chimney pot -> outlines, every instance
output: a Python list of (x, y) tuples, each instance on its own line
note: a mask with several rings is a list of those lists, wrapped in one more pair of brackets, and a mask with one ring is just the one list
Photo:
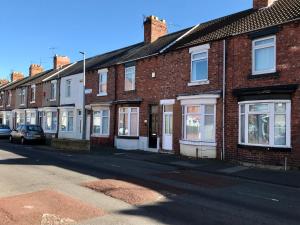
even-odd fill
[(163, 36), (167, 34), (167, 25), (165, 20), (161, 20), (157, 17), (152, 15), (146, 18), (144, 22), (144, 42), (147, 43), (151, 43), (155, 41), (162, 36)]
[(11, 73), (11, 81), (13, 82), (24, 78), (24, 77), (23, 73), (15, 71)]
[(271, 6), (275, 1), (278, 1), (276, 0), (253, 0), (253, 8), (255, 9), (259, 9)]
[(31, 64), (29, 68), (29, 76), (35, 76), (35, 75), (40, 73), (44, 71), (43, 67), (37, 64)]
[(63, 56), (55, 55), (53, 61), (53, 67), (54, 69), (58, 69), (64, 66), (65, 65), (66, 65), (70, 64), (70, 60), (69, 57), (65, 56)]

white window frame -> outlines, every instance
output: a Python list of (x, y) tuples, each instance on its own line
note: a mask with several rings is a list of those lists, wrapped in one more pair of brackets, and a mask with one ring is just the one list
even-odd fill
[[(272, 73), (276, 72), (276, 64), (277, 66), (276, 59), (276, 35), (271, 35), (266, 37), (255, 39), (252, 42), (252, 75), (258, 75), (263, 74)], [(274, 68), (268, 70), (258, 71), (255, 70), (255, 64), (256, 60), (255, 55), (255, 50), (266, 48), (270, 48), (268, 47), (274, 47)], [(259, 41), (267, 40), (270, 39), (274, 39), (274, 44), (266, 44), (259, 46), (255, 46), (255, 43)]]
[[(97, 137), (108, 137), (110, 133), (110, 112), (109, 108), (100, 108), (102, 109), (98, 108), (100, 109), (93, 109), (93, 115), (92, 132), (92, 136)], [(95, 112), (100, 112), (100, 133), (95, 133), (94, 130), (94, 120)], [(103, 133), (103, 128), (102, 130), (103, 124), (103, 119), (101, 118), (106, 117), (108, 118), (108, 126), (107, 133)], [(108, 115), (107, 116), (103, 116), (103, 111), (108, 111)]]
[[(106, 96), (107, 94), (107, 89), (108, 85), (107, 87), (108, 75), (108, 70), (106, 69), (101, 69), (103, 70), (99, 70), (98, 73), (99, 80), (98, 89), (98, 95), (96, 96)], [(101, 90), (101, 85), (104, 84), (106, 85), (106, 92), (102, 91)], [(103, 82), (102, 84), (102, 79), (103, 81), (102, 77), (104, 76), (106, 77), (106, 81), (105, 83)]]
[[(50, 101), (56, 101), (57, 89), (57, 80), (52, 80), (50, 84)], [(54, 93), (52, 97), (52, 84), (54, 88), (53, 89), (53, 93)]]
[[(257, 101), (247, 101), (239, 102), (239, 118), (238, 116), (239, 121), (239, 125), (238, 142), (240, 145), (253, 146), (267, 147), (284, 148), (291, 148), (291, 101), (289, 100), (259, 100)], [(264, 144), (254, 144), (248, 143), (248, 129), (249, 105), (253, 104), (257, 104), (258, 103), (263, 103), (268, 104), (269, 124), (269, 143), (268, 145)], [(274, 126), (275, 118), (275, 111), (274, 107), (276, 103), (285, 103), (286, 105), (286, 145), (276, 145), (274, 144), (275, 136), (274, 132), (275, 124)], [(244, 126), (245, 132), (244, 143), (241, 142), (241, 105), (245, 104), (245, 113), (243, 113), (245, 116), (245, 128)], [(264, 114), (264, 112), (260, 112), (262, 113), (257, 113), (260, 114)], [(256, 114), (251, 112), (250, 114)]]
[(30, 103), (35, 103), (36, 99), (36, 85), (34, 84), (32, 85), (31, 86), (31, 90), (30, 88), (31, 92), (31, 96)]
[[(190, 71), (190, 81), (188, 84), (188, 86), (193, 86), (200, 85), (209, 84), (209, 54), (210, 44), (206, 44), (194, 47), (193, 47), (189, 49), (189, 53), (191, 54)], [(207, 71), (208, 71), (207, 75), (207, 79), (196, 80), (192, 80), (193, 68), (193, 61), (200, 60), (198, 59), (193, 59), (193, 56), (201, 53), (206, 53), (207, 57), (206, 56), (207, 62)], [(205, 59), (204, 57), (203, 59)]]
[[(216, 104), (192, 104), (190, 105), (184, 105), (182, 106), (183, 110), (182, 119), (182, 140), (185, 141), (195, 142), (210, 143), (216, 143)], [(200, 121), (201, 125), (200, 126), (200, 133), (203, 134), (204, 138), (201, 140), (188, 140), (186, 136), (186, 119), (188, 115), (199, 115), (201, 120)], [(215, 107), (214, 108), (214, 114), (213, 112), (214, 120), (214, 128), (213, 126), (214, 132), (214, 140), (210, 141), (205, 140), (205, 115), (213, 115), (211, 114), (205, 114), (205, 108), (207, 105)], [(187, 113), (188, 106), (189, 107), (200, 107), (200, 112), (198, 113)]]
[[(136, 66), (128, 66), (130, 67), (125, 67), (125, 71), (124, 82), (124, 90), (127, 91), (131, 91), (135, 90), (136, 73)], [(126, 88), (126, 78), (128, 74), (128, 70), (131, 69), (133, 68), (134, 73), (133, 74), (133, 79), (132, 77), (133, 82), (131, 88), (127, 89)]]
[(8, 101), (7, 106), (10, 107), (11, 103), (11, 101), (12, 93), (10, 89), (8, 92)]
[[(74, 122), (76, 114), (74, 111), (75, 110), (63, 110), (62, 112), (61, 110), (60, 123), (60, 129), (58, 129), (62, 132), (73, 132), (74, 130)], [(69, 112), (72, 112), (73, 114), (73, 123), (72, 130), (69, 130)], [(66, 130), (62, 130), (61, 125), (62, 123), (63, 113), (66, 113)]]
[[(120, 107), (119, 110), (118, 127), (118, 136), (123, 137), (138, 137), (139, 135), (139, 107)], [(127, 110), (128, 120), (128, 134), (126, 135), (120, 134), (119, 131), (121, 127), (120, 126), (120, 122), (121, 114), (127, 114), (123, 112), (120, 111), (123, 109), (127, 109), (128, 111)], [(137, 136), (132, 136), (130, 135), (131, 131), (131, 110), (133, 109), (137, 109)]]
[[(44, 129), (46, 132), (55, 133), (57, 129), (58, 123), (58, 112), (56, 111), (45, 111), (44, 128)], [(50, 113), (51, 113), (51, 129), (47, 129), (47, 114)], [(56, 113), (56, 124), (55, 129), (52, 129), (53, 121), (53, 113)]]
[(72, 84), (71, 86), (72, 80), (71, 79), (67, 79), (66, 81), (65, 79), (65, 97), (70, 98), (71, 96), (71, 88)]
[(20, 105), (23, 106), (25, 105), (25, 90), (26, 92), (25, 88), (21, 88), (20, 91)]

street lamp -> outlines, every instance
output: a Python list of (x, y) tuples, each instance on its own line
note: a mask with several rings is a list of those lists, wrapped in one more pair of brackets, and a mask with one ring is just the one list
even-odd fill
[(83, 102), (82, 119), (82, 139), (85, 140), (86, 138), (86, 122), (85, 113), (86, 115), (85, 110), (85, 93), (86, 77), (86, 53), (81, 51), (78, 53), (82, 54), (83, 58)]

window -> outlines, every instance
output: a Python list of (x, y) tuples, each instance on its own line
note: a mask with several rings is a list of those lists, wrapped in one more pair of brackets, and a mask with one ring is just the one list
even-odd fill
[(120, 136), (133, 136), (137, 137), (139, 134), (139, 108), (135, 107), (131, 108), (120, 108), (119, 111), (119, 132), (118, 132)]
[(57, 81), (55, 80), (53, 81), (51, 81), (50, 88), (50, 100), (54, 101), (55, 99), (56, 101), (56, 93)]
[(34, 103), (35, 102), (36, 94), (36, 87), (37, 86), (33, 85), (31, 87), (31, 103)]
[(94, 111), (93, 116), (93, 134), (96, 135), (109, 135), (109, 110), (105, 109), (105, 110)]
[(36, 125), (36, 113), (34, 112), (28, 112), (26, 115), (26, 124), (31, 125)]
[(57, 127), (57, 112), (46, 112), (45, 130), (46, 131), (56, 131)]
[(255, 75), (259, 74), (276, 72), (276, 49), (275, 45), (276, 41), (276, 37), (272, 35), (272, 37), (263, 38), (254, 40), (252, 44), (252, 73)]
[(4, 100), (4, 92), (1, 92), (0, 94), (0, 98), (1, 106), (3, 106)]
[(16, 125), (17, 127), (25, 123), (25, 113), (17, 113), (16, 118)]
[(290, 101), (275, 101), (271, 102), (257, 102), (241, 103), (239, 107), (239, 143), (241, 144), (262, 146), (279, 147), (290, 147)]
[(194, 53), (193, 52), (191, 56), (192, 60), (192, 65), (191, 80), (192, 82), (203, 81), (208, 80), (208, 52), (207, 50), (205, 51)]
[(22, 88), (20, 91), (20, 105), (24, 105), (25, 103), (25, 88)]
[(132, 67), (126, 67), (125, 70), (125, 91), (128, 91), (135, 90), (135, 66), (130, 66)]
[(11, 104), (11, 98), (12, 94), (10, 90), (8, 93), (7, 107), (8, 106), (12, 105)]
[(215, 142), (215, 105), (188, 105), (183, 107), (183, 139), (189, 141), (213, 142)]
[(61, 131), (66, 131), (68, 132), (73, 131), (73, 123), (74, 115), (73, 111), (64, 111), (62, 112), (61, 125)]
[(70, 97), (71, 95), (71, 80), (69, 79), (70, 80), (66, 80), (66, 85), (65, 89), (66, 88), (65, 90), (66, 94), (65, 92), (66, 96), (66, 97)]
[(99, 94), (100, 96), (105, 95), (107, 95), (107, 70), (100, 70), (99, 73)]

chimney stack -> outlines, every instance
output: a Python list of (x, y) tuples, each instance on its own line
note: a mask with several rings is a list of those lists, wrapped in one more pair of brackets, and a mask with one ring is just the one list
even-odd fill
[(24, 77), (23, 73), (14, 71), (14, 72), (11, 73), (11, 82), (13, 82), (24, 78)]
[(35, 75), (40, 73), (44, 71), (44, 68), (43, 70), (42, 66), (35, 64), (31, 64), (29, 68), (29, 76), (35, 76)]
[(5, 79), (0, 79), (0, 86), (1, 86), (5, 85), (9, 83), (9, 81)]
[(144, 22), (144, 42), (148, 44), (149, 43), (151, 43), (157, 40), (158, 38), (167, 34), (167, 25), (165, 20), (161, 20), (157, 17), (152, 15), (147, 17)]
[(55, 55), (53, 61), (53, 65), (54, 69), (58, 69), (65, 65), (66, 65), (70, 64), (70, 60), (67, 56), (63, 56)]
[(253, 8), (255, 9), (259, 9), (271, 6), (275, 1), (278, 1), (276, 0), (253, 0)]

